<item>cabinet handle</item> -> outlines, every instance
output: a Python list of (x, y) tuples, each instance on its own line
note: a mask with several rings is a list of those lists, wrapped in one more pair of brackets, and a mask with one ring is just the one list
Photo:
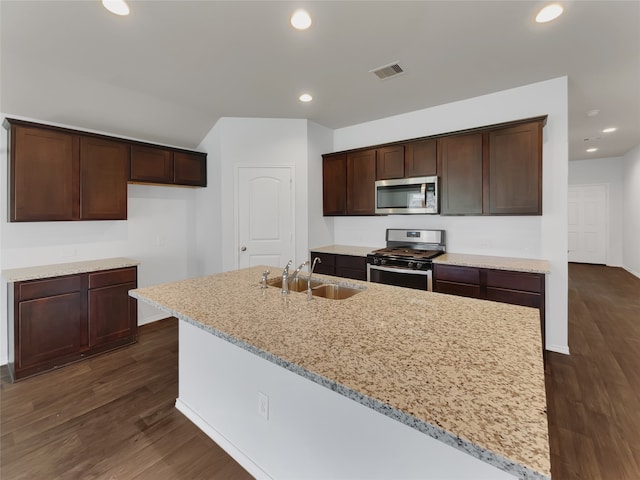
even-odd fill
[(242, 246), (240, 250), (244, 252), (245, 251), (247, 250), (246, 246)]

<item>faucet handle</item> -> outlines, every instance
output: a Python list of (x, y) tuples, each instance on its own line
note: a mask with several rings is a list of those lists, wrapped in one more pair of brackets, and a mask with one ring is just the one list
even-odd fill
[(262, 274), (261, 283), (261, 287), (262, 289), (266, 289), (267, 287), (267, 280), (269, 273), (270, 275), (270, 270), (265, 270)]

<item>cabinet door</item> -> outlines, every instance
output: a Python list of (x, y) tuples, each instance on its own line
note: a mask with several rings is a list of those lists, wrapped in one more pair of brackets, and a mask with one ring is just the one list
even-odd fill
[(80, 218), (84, 220), (99, 220), (103, 219), (122, 220), (127, 219), (127, 187), (129, 164), (129, 144), (90, 137), (80, 137)]
[(489, 199), (488, 214), (516, 215), (530, 214), (537, 215), (542, 215), (542, 123), (535, 122), (493, 131), (489, 135)]
[(83, 307), (82, 292), (73, 292), (65, 294), (25, 301), (18, 303), (15, 352), (16, 371), (51, 362), (62, 357), (80, 352), (86, 343), (86, 331), (84, 327), (86, 318), (82, 316)]
[(174, 183), (180, 185), (201, 186), (206, 188), (207, 182), (206, 159), (206, 154), (200, 154), (180, 152), (174, 152)]
[(441, 196), (441, 215), (479, 215), (483, 213), (483, 137), (481, 133), (474, 134), (446, 137), (439, 140), (438, 149), (440, 158), (442, 183)]
[(312, 250), (310, 257), (311, 263), (316, 257), (320, 258), (320, 262), (315, 265), (314, 272), (321, 274), (332, 275), (336, 275), (335, 268), (336, 255), (334, 254), (314, 252)]
[(130, 180), (135, 181), (158, 183), (173, 183), (174, 179), (173, 156), (173, 152), (166, 149), (146, 146), (132, 145), (131, 150), (131, 161)]
[(323, 215), (327, 216), (332, 215), (345, 215), (347, 211), (346, 189), (347, 187), (347, 158), (346, 154), (339, 154), (335, 155), (327, 155), (323, 156)]
[(405, 176), (404, 157), (404, 146), (400, 145), (401, 146), (395, 146), (380, 148), (377, 151), (376, 166), (376, 180), (403, 178)]
[(366, 270), (366, 257), (353, 256), (347, 255), (336, 255), (335, 260), (335, 275), (346, 278), (366, 281), (367, 277)]
[(374, 190), (375, 186), (376, 150), (372, 149), (347, 154), (347, 215), (375, 215), (375, 194)]
[(42, 221), (75, 220), (79, 219), (79, 170), (78, 137), (71, 134), (44, 129), (16, 125), (11, 127), (10, 166), (10, 221)]
[(433, 176), (437, 175), (437, 140), (424, 140), (426, 141), (414, 142), (405, 145), (404, 172), (404, 177)]
[(136, 282), (128, 283), (89, 290), (88, 310), (89, 314), (89, 344), (91, 348), (117, 340), (135, 335), (137, 327), (136, 301), (128, 295), (128, 291), (136, 288)]

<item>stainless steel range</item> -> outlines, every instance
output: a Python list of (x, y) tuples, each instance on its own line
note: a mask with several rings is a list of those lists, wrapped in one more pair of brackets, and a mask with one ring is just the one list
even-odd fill
[(367, 255), (367, 280), (376, 283), (380, 283), (422, 290), (432, 291), (432, 259), (445, 252), (445, 230), (424, 230), (386, 229), (386, 248), (375, 251)]

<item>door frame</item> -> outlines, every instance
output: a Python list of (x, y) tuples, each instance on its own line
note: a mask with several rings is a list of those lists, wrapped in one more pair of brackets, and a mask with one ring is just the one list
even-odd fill
[(243, 163), (235, 163), (234, 168), (234, 248), (236, 252), (234, 259), (234, 266), (236, 270), (239, 269), (240, 257), (239, 226), (239, 190), (240, 192), (239, 177), (240, 169), (245, 168), (251, 169), (260, 168), (285, 168), (289, 170), (291, 182), (290, 194), (291, 214), (291, 258), (295, 259), (296, 246), (295, 241), (296, 237), (295, 232), (296, 228), (295, 189), (295, 168), (293, 165), (279, 164)]
[[(599, 187), (604, 186), (605, 194), (605, 204), (603, 209), (604, 215), (604, 235), (605, 265), (609, 266), (611, 257), (610, 246), (610, 183), (573, 183), (568, 185), (568, 188), (575, 187)], [(567, 233), (568, 231), (568, 216), (567, 218)], [(567, 195), (567, 206), (569, 200)], [(577, 263), (585, 263), (583, 262), (574, 262)], [(569, 254), (569, 250), (567, 250), (568, 256)]]

